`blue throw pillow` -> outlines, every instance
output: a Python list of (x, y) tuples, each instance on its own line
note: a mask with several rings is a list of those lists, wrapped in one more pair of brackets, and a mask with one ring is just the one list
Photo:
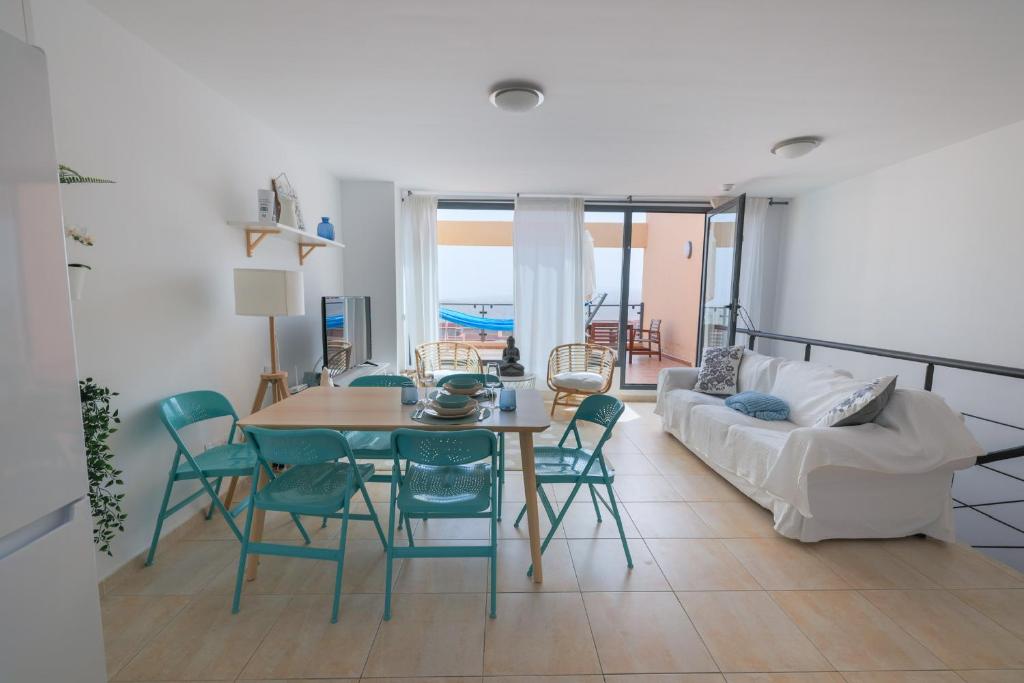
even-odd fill
[(789, 416), (789, 407), (781, 398), (758, 392), (747, 391), (731, 396), (725, 400), (725, 405), (730, 408), (749, 416), (768, 421), (779, 421), (786, 420)]

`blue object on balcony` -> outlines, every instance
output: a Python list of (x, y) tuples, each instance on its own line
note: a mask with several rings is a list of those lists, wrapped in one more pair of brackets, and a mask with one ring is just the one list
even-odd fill
[(344, 314), (339, 314), (337, 315), (328, 315), (326, 318), (326, 324), (327, 328), (344, 328)]
[(507, 319), (489, 318), (481, 316), (475, 316), (451, 309), (445, 308), (440, 308), (440, 319), (468, 328), (496, 331), (513, 331), (513, 319)]

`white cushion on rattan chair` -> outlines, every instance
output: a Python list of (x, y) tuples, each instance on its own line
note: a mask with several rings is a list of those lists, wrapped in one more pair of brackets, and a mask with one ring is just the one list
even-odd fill
[(440, 369), (427, 373), (429, 379), (433, 381), (435, 384), (439, 384), (448, 377), (454, 375), (467, 373), (469, 371), (465, 370)]
[(598, 391), (603, 387), (605, 380), (601, 374), (593, 372), (565, 372), (554, 375), (551, 382), (557, 387), (565, 389), (587, 391)]

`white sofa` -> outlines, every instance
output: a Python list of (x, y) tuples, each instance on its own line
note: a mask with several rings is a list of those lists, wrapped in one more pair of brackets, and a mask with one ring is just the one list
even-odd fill
[(963, 419), (938, 396), (926, 391), (896, 389), (884, 411), (870, 424), (842, 427), (812, 427), (816, 420), (849, 392), (851, 374), (820, 364), (776, 358), (746, 351), (739, 367), (738, 390), (769, 393), (784, 399), (790, 407), (790, 420), (769, 422), (749, 417), (725, 406), (723, 398), (693, 391), (700, 368), (664, 368), (659, 375), (656, 413), (662, 417), (663, 428), (743, 493), (773, 513), (775, 529), (784, 536), (809, 542), (832, 538), (874, 538), (899, 537), (920, 533), (951, 542), (954, 532), (950, 487), (953, 471), (971, 466), (983, 451), (964, 425)]

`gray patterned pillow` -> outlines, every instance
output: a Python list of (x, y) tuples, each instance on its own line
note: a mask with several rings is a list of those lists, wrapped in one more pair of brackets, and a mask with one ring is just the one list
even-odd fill
[(701, 363), (697, 380), (694, 391), (715, 395), (733, 395), (737, 393), (737, 380), (740, 363), (743, 357), (743, 346), (732, 346), (728, 347), (710, 347), (703, 350)]
[(896, 387), (897, 376), (884, 376), (871, 381), (835, 405), (814, 424), (815, 427), (848, 426), (864, 424), (874, 421), (886, 406), (890, 399)]

